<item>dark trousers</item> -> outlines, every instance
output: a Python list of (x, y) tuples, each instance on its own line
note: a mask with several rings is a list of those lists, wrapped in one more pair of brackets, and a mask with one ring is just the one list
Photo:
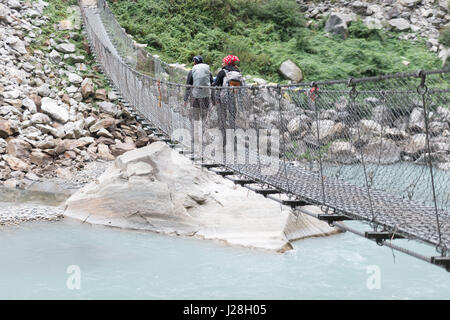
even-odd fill
[[(210, 100), (207, 96), (206, 98), (191, 98), (191, 116), (190, 114), (191, 122), (191, 150), (194, 150), (194, 146), (201, 143), (202, 140), (198, 141), (199, 130), (204, 130), (205, 126), (205, 121), (207, 117), (209, 106)], [(195, 125), (199, 123), (200, 121), (202, 125), (201, 128), (197, 128), (197, 132), (194, 131)], [(200, 133), (203, 135), (203, 132)], [(202, 150), (200, 149), (196, 148), (199, 150)], [(197, 134), (197, 136), (194, 135)]]
[(219, 129), (222, 135), (224, 160), (225, 162), (226, 154), (226, 144), (231, 142), (234, 146), (234, 139), (231, 141), (227, 141), (226, 133), (227, 129), (236, 129), (235, 121), (236, 119), (236, 103), (235, 98), (233, 94), (227, 92), (227, 94), (221, 97), (220, 102), (217, 109), (218, 115), (218, 123)]

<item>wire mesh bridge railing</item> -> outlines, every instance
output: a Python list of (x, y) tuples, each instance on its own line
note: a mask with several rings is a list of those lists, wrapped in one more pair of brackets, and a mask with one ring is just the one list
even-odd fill
[(209, 102), (202, 103), (197, 109), (185, 104), (186, 95), (192, 100), (193, 87), (182, 84), (186, 75), (175, 66), (166, 64), (134, 43), (116, 21), (105, 0), (98, 0), (96, 7), (82, 9), (88, 39), (99, 64), (121, 94), (143, 119), (163, 132), (172, 140), (190, 150), (192, 157), (206, 163), (220, 164), (245, 181), (259, 183), (268, 192), (274, 189), (285, 194), (294, 203), (314, 204), (320, 206), (324, 213), (318, 217), (331, 223), (347, 219), (364, 221), (372, 226), (373, 232), (366, 232), (365, 236), (378, 241), (400, 237), (417, 240), (435, 246), (440, 256), (426, 258), (431, 262), (448, 267), (448, 251), (450, 241), (450, 69), (404, 73), (357, 79), (324, 81), (291, 85), (224, 87), (195, 87), (208, 93)]

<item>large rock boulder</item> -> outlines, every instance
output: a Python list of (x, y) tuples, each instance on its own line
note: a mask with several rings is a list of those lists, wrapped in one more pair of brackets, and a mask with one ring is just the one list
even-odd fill
[(439, 7), (439, 8), (445, 12), (449, 12), (450, 10), (450, 4), (449, 0), (440, 0), (438, 1)]
[(280, 69), (279, 69), (282, 75), (291, 80), (295, 82), (301, 82), (303, 79), (303, 73), (299, 67), (291, 60), (286, 60), (280, 65)]
[(408, 126), (409, 130), (412, 132), (418, 133), (425, 132), (425, 119), (423, 109), (419, 108), (414, 108), (410, 116)]
[(106, 118), (99, 120), (89, 127), (89, 131), (92, 133), (95, 133), (101, 130), (102, 129), (106, 129), (115, 127), (116, 123), (116, 120), (113, 118), (110, 117)]
[(65, 134), (64, 138), (71, 139), (76, 139), (80, 138), (83, 132), (84, 128), (84, 119), (83, 121), (82, 119), (75, 122), (69, 122), (64, 125), (64, 130)]
[(331, 13), (326, 23), (325, 27), (325, 31), (331, 33), (339, 35), (345, 40), (348, 36), (348, 28), (344, 18), (342, 14), (338, 13)]
[(401, 160), (401, 149), (395, 143), (395, 142), (389, 139), (379, 139), (378, 141), (372, 142), (363, 147), (362, 152), (366, 163), (387, 164), (392, 164), (397, 162)]
[(49, 58), (53, 63), (58, 64), (62, 61), (62, 57), (61, 56), (56, 50), (52, 50), (49, 55)]
[(37, 107), (35, 103), (32, 99), (28, 98), (26, 98), (22, 100), (22, 105), (33, 114), (37, 112)]
[[(206, 170), (196, 167), (187, 158), (182, 156), (162, 142), (156, 142), (146, 147), (128, 152), (117, 158), (112, 166), (95, 181), (84, 187), (67, 200), (65, 215), (90, 223), (132, 229), (147, 230), (175, 235), (194, 236), (205, 239), (220, 240), (225, 243), (279, 251), (291, 249), (289, 238), (296, 238), (300, 235), (299, 231), (305, 230), (306, 236), (321, 235), (335, 231), (322, 222), (300, 218), (298, 224), (291, 216), (291, 212), (286, 208), (280, 209), (279, 204), (247, 190)], [(319, 227), (312, 230), (311, 223)]]
[(5, 19), (9, 16), (10, 12), (10, 9), (6, 6), (4, 4), (0, 3), (0, 21), (3, 20), (7, 20)]
[(15, 99), (19, 98), (21, 94), (20, 90), (16, 89), (14, 89), (10, 91), (6, 91), (1, 93), (4, 99)]
[(19, 1), (15, 0), (8, 0), (8, 7), (13, 9), (20, 10), (22, 9), (22, 5)]
[(287, 128), (288, 132), (292, 135), (296, 135), (304, 131), (309, 129), (309, 125), (308, 120), (307, 122), (308, 117), (304, 115), (296, 117), (294, 119), (290, 120), (287, 126)]
[(423, 1), (421, 0), (400, 0), (399, 2), (403, 5), (407, 7), (413, 7), (421, 3)]
[(22, 130), (21, 137), (24, 138), (31, 140), (37, 141), (41, 139), (42, 133), (39, 129), (34, 127), (35, 126), (29, 126)]
[(111, 153), (109, 148), (108, 145), (101, 143), (99, 144), (98, 145), (98, 155), (100, 159), (107, 160), (114, 160), (115, 158)]
[(404, 149), (404, 153), (415, 158), (419, 156), (421, 153), (425, 152), (426, 144), (426, 135), (422, 133), (418, 133), (420, 134), (416, 134), (411, 137), (410, 138)]
[(41, 141), (36, 144), (36, 148), (41, 149), (54, 149), (56, 146), (55, 140), (53, 138), (49, 137), (46, 139)]
[(41, 165), (43, 165), (51, 162), (52, 161), (52, 157), (45, 153), (40, 151), (33, 151), (30, 156), (30, 162), (34, 164)]
[(394, 120), (393, 114), (389, 108), (383, 105), (379, 105), (375, 107), (374, 106), (372, 113), (372, 120), (384, 126), (391, 126)]
[(370, 136), (380, 134), (382, 131), (382, 126), (377, 122), (373, 120), (361, 120), (359, 123), (359, 127), (360, 133), (362, 136), (366, 135)]
[(23, 159), (28, 157), (30, 154), (32, 147), (29, 143), (21, 139), (12, 139), (8, 142), (7, 146), (7, 150), (8, 154), (14, 157)]
[(55, 120), (64, 124), (65, 123), (69, 120), (69, 113), (67, 109), (61, 106), (59, 106), (56, 100), (47, 97), (43, 97), (41, 101), (41, 108), (42, 112), (48, 115)]
[(37, 90), (37, 94), (42, 97), (46, 97), (50, 96), (51, 92), (51, 88), (50, 88), (49, 84), (45, 83), (38, 87)]
[(25, 43), (19, 38), (15, 36), (14, 36), (6, 39), (6, 41), (10, 46), (10, 47), (14, 49), (21, 54), (27, 54), (27, 49), (26, 51)]
[(116, 114), (119, 110), (119, 107), (113, 103), (105, 101), (104, 101), (97, 103), (98, 106), (100, 111), (107, 114), (112, 115)]
[(0, 119), (0, 138), (6, 138), (15, 134), (18, 132), (18, 128), (16, 124), (12, 121), (8, 120), (4, 120)]
[(27, 171), (29, 165), (24, 161), (15, 157), (8, 155), (4, 155), (3, 158), (8, 164), (11, 169), (15, 171)]
[(30, 120), (32, 124), (49, 124), (51, 121), (50, 117), (45, 114), (41, 113), (34, 113)]
[(317, 141), (318, 137), (320, 142), (325, 144), (329, 142), (334, 139), (342, 138), (348, 134), (348, 128), (344, 124), (339, 122), (335, 122), (332, 120), (319, 120), (319, 127), (317, 131), (317, 126), (314, 122), (311, 126), (311, 132), (308, 138), (313, 141)]
[(366, 14), (369, 4), (365, 2), (359, 1), (353, 1), (355, 2), (351, 2), (351, 6), (356, 13), (361, 15)]
[(0, 138), (0, 154), (1, 154), (5, 153), (7, 145), (7, 143), (4, 139)]
[(86, 99), (89, 97), (94, 95), (94, 85), (91, 79), (89, 78), (85, 78), (81, 84), (81, 93), (84, 99)]
[(55, 150), (56, 154), (61, 154), (67, 151), (71, 151), (80, 146), (80, 144), (79, 140), (71, 139), (66, 139), (62, 140), (59, 140), (57, 143)]
[(116, 157), (125, 153), (126, 152), (136, 149), (136, 146), (131, 137), (126, 137), (124, 142), (117, 142), (115, 145), (111, 146), (111, 154)]
[(100, 100), (106, 101), (107, 99), (107, 93), (106, 89), (97, 89), (95, 92), (95, 99)]
[(356, 150), (350, 142), (336, 141), (331, 144), (328, 152), (329, 160), (341, 164), (351, 164), (359, 162), (356, 152)]
[(441, 135), (444, 131), (449, 129), (449, 126), (447, 122), (433, 121), (429, 123), (429, 130), (431, 135), (436, 136)]
[(396, 18), (388, 21), (389, 26), (395, 30), (400, 31), (406, 31), (410, 29), (411, 27), (410, 23), (405, 19), (401, 18)]
[(68, 76), (68, 79), (70, 83), (75, 84), (81, 84), (83, 82), (83, 78), (77, 74), (69, 72), (67, 76)]
[(408, 138), (409, 136), (406, 131), (401, 130), (397, 128), (386, 128), (384, 132), (384, 137), (397, 141), (403, 140)]
[(76, 50), (76, 48), (74, 44), (70, 43), (60, 43), (62, 44), (58, 44), (55, 49), (60, 52), (65, 53), (74, 53)]

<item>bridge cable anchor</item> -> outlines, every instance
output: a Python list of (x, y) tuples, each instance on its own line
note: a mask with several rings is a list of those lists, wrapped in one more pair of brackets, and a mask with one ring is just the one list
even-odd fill
[(441, 266), (445, 268), (447, 272), (450, 272), (450, 256), (434, 256), (432, 257), (431, 258), (431, 263), (436, 265)]
[(331, 226), (334, 222), (337, 222), (349, 220), (354, 220), (354, 219), (344, 215), (338, 214), (320, 214), (317, 216), (319, 220), (329, 222), (327, 223)]

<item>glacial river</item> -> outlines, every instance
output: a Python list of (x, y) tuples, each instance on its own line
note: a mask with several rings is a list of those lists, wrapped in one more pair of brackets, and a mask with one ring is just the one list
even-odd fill
[[(450, 299), (450, 274), (443, 269), (397, 252), (394, 257), (391, 250), (349, 233), (345, 233), (325, 238), (312, 238), (294, 243), (295, 249), (285, 254), (278, 254), (236, 247), (229, 247), (215, 242), (94, 226), (68, 219), (56, 222), (30, 222), (11, 227), (1, 227), (0, 235), (0, 299)], [(435, 252), (416, 244), (408, 243), (423, 251)]]

